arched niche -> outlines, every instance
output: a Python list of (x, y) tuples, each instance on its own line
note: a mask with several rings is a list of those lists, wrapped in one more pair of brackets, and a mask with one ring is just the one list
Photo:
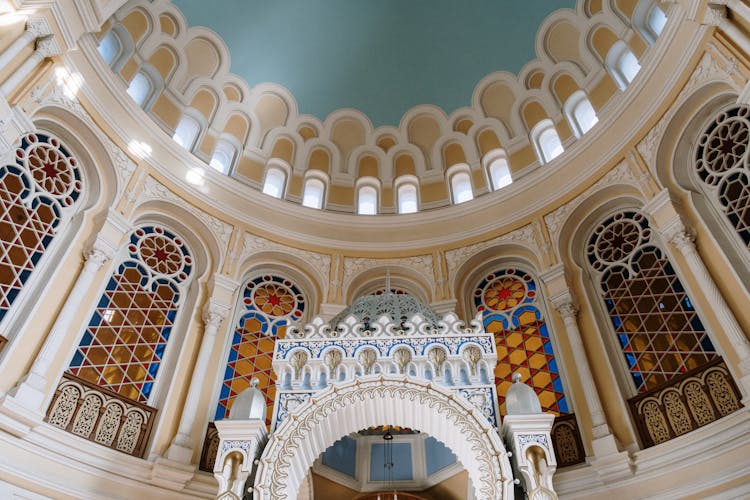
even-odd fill
[(412, 428), (418, 428), (442, 442), (454, 453), (466, 469), (477, 497), (497, 500), (513, 498), (513, 479), (509, 459), (497, 431), (471, 403), (425, 380), (381, 375), (357, 379), (340, 385), (334, 385), (311, 398), (308, 402), (296, 409), (273, 434), (260, 459), (256, 476), (254, 500), (278, 500), (295, 498), (302, 482), (315, 459), (342, 436), (369, 427), (387, 423)]

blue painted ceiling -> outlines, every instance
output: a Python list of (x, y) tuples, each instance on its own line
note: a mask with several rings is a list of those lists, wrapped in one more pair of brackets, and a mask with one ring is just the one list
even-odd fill
[(375, 125), (398, 125), (403, 114), (417, 104), (436, 104), (448, 112), (470, 104), (472, 91), (481, 78), (494, 71), (505, 70), (516, 73), (535, 56), (535, 35), (543, 19), (556, 9), (576, 6), (574, 0), (222, 0), (172, 0), (185, 15), (190, 26), (206, 26), (217, 32), (227, 43), (232, 57), (232, 71), (241, 76), (252, 86), (264, 82), (278, 83), (289, 89), (295, 97), (301, 113), (324, 118), (337, 109), (350, 107), (364, 111)]

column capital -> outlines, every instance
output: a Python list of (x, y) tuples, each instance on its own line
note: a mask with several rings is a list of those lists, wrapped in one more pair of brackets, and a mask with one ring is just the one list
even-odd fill
[(36, 52), (44, 58), (53, 56), (57, 55), (61, 53), (61, 49), (59, 45), (53, 36), (48, 36), (37, 40), (36, 47)]
[(27, 20), (25, 30), (36, 39), (37, 38), (44, 37), (52, 34), (52, 31), (48, 21), (44, 16), (30, 16)]
[(117, 253), (118, 249), (114, 247), (107, 241), (101, 238), (97, 238), (90, 247), (84, 251), (84, 257), (87, 264), (90, 263), (96, 266), (97, 269), (103, 265), (107, 261), (112, 259)]
[(223, 320), (229, 315), (229, 309), (226, 305), (220, 304), (210, 299), (204, 306), (202, 313), (202, 318), (207, 328), (208, 327), (213, 327), (214, 332)]

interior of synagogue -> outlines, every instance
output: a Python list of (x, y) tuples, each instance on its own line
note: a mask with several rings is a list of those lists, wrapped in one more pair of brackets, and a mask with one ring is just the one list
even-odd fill
[(221, 0), (0, 0), (0, 499), (455, 500), (737, 499), (750, 497), (750, 7), (744, 0), (379, 0)]

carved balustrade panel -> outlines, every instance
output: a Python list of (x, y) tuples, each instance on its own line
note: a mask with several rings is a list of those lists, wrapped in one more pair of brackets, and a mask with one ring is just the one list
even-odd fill
[(218, 448), (220, 441), (218, 430), (213, 422), (209, 422), (200, 457), (199, 465), (199, 469), (206, 472), (213, 473), (214, 466), (218, 452)]
[(149, 438), (157, 410), (144, 404), (132, 401), (115, 392), (98, 386), (66, 372), (57, 387), (54, 397), (48, 409), (45, 422), (96, 443), (133, 456), (143, 457)]
[(552, 428), (551, 435), (558, 468), (570, 466), (585, 462), (585, 451), (582, 441), (575, 414), (557, 415)]
[(673, 378), (669, 382), (630, 399), (629, 405), (636, 422), (644, 447), (654, 446), (706, 425), (741, 408), (741, 395), (723, 360), (720, 358)]

